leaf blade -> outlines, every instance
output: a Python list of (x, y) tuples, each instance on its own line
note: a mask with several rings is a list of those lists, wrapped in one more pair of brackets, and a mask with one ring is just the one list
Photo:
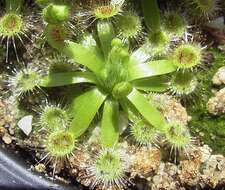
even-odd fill
[(69, 129), (74, 135), (75, 139), (76, 138), (83, 134), (89, 126), (91, 122), (95, 116), (97, 112), (103, 103), (106, 97), (107, 96), (103, 94), (96, 88), (94, 88), (92, 89), (77, 97), (76, 97), (72, 103), (71, 109), (70, 111), (74, 116), (74, 120), (73, 118), (71, 126)]
[(129, 81), (146, 78), (150, 77), (155, 76), (166, 74), (176, 71), (178, 69), (168, 60), (158, 60), (154, 61), (151, 61), (147, 63), (135, 64), (130, 64), (129, 67)]
[(104, 105), (104, 109), (102, 118), (101, 129), (101, 142), (103, 146), (108, 148), (112, 148), (115, 146), (118, 141), (119, 137), (119, 106), (118, 102), (111, 100), (107, 100)]
[(64, 72), (62, 73), (52, 73), (42, 79), (41, 82), (40, 86), (45, 87), (55, 87), (68, 85), (82, 83), (96, 83), (95, 78), (95, 76), (90, 72)]
[(95, 73), (99, 73), (102, 69), (104, 66), (104, 62), (102, 58), (100, 55), (87, 47), (84, 47), (83, 45), (69, 41), (67, 41), (67, 42), (64, 48), (63, 47), (63, 52), (70, 58), (74, 60), (76, 62), (80, 64), (85, 66)]
[(162, 129), (165, 125), (165, 120), (161, 113), (153, 106), (151, 102), (150, 102), (139, 92), (135, 89), (133, 89), (133, 91), (127, 96), (128, 100), (132, 103), (144, 118), (157, 129), (162, 131), (164, 129)]
[(163, 92), (167, 90), (168, 90), (169, 85), (168, 81), (169, 83), (168, 77), (162, 76), (154, 76), (156, 77), (145, 78), (147, 79), (142, 79), (134, 81), (133, 80), (133, 85), (136, 89), (145, 91), (150, 92)]

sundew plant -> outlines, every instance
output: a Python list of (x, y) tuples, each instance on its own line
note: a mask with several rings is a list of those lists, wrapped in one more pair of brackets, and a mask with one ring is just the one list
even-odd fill
[[(162, 148), (175, 164), (178, 160), (180, 155), (188, 157), (187, 151), (193, 144), (193, 139), (188, 129), (188, 122), (190, 118), (183, 106), (192, 102), (199, 89), (199, 82), (198, 73), (206, 59), (204, 48), (188, 31), (194, 29), (188, 25), (188, 20), (176, 10), (161, 11), (157, 0), (141, 0), (133, 3), (138, 4), (138, 12), (135, 7), (128, 8), (132, 3), (126, 0), (88, 1), (88, 6), (83, 9), (81, 4), (64, 0), (36, 0), (44, 27), (41, 51), (47, 57), (49, 65), (40, 62), (26, 63), (24, 68), (15, 72), (13, 76), (8, 76), (7, 84), (18, 104), (28, 103), (29, 110), (35, 111), (34, 116), (35, 129), (33, 134), (43, 146), (44, 155), (39, 156), (53, 167), (53, 176), (62, 165), (71, 166), (71, 162), (88, 158), (87, 153), (90, 149), (96, 154), (89, 156), (90, 161), (80, 166), (85, 171), (79, 177), (83, 175), (91, 181), (87, 186), (100, 189), (124, 189), (129, 183), (127, 175), (129, 168), (128, 163), (131, 158), (127, 159), (123, 141), (137, 149), (145, 147), (147, 152), (149, 148)], [(4, 5), (6, 10), (0, 18), (0, 36), (7, 52), (6, 62), (10, 61), (9, 51), (11, 47), (15, 50), (17, 63), (20, 59), (16, 46), (17, 41), (25, 45), (22, 38), (28, 38), (27, 32), (31, 25), (23, 14), (22, 8), (23, 0), (7, 0)], [(204, 18), (210, 19), (217, 9), (218, 1), (185, 0), (182, 4), (184, 8), (189, 7), (189, 14), (197, 16), (192, 23), (196, 23)], [(126, 121), (126, 126), (121, 127), (121, 118)], [(90, 143), (94, 135), (98, 136), (94, 143)], [(48, 55), (53, 52), (58, 56), (53, 58)], [(47, 101), (40, 100), (44, 95), (48, 96)], [(58, 103), (57, 99), (65, 100), (66, 103)], [(37, 99), (34, 105), (29, 103)], [(37, 110), (37, 104), (41, 104)]]
[[(98, 111), (103, 107), (101, 122), (101, 143), (103, 147), (114, 148), (118, 142), (120, 131), (118, 127), (118, 120), (121, 108), (125, 111), (133, 112), (132, 108), (137, 112), (158, 130), (162, 131), (166, 127), (166, 123), (163, 117), (154, 105), (145, 98), (145, 96), (139, 89), (146, 89), (150, 90), (162, 86), (159, 79), (153, 77), (177, 71), (177, 67), (169, 60), (165, 59), (152, 61), (149, 61), (141, 54), (142, 48), (132, 52), (128, 44), (116, 37), (114, 30), (113, 25), (105, 19), (100, 19), (96, 25), (97, 35), (95, 38), (90, 35), (80, 43), (76, 43), (70, 40), (66, 39), (66, 32), (62, 22), (58, 25), (53, 25), (54, 21), (47, 24), (45, 32), (49, 44), (72, 59), (77, 63), (86, 67), (86, 71), (59, 73), (51, 73), (42, 80), (41, 87), (55, 87), (81, 83), (87, 83), (92, 84), (84, 93), (74, 99), (70, 106), (70, 111), (74, 117), (68, 130), (73, 134), (74, 138), (78, 138), (87, 130)], [(47, 14), (53, 14), (54, 5), (50, 5), (52, 8), (46, 7)], [(155, 79), (159, 86), (155, 86)], [(162, 88), (163, 92), (166, 89)]]
[(28, 16), (23, 13), (23, 9), (25, 9), (22, 5), (26, 2), (22, 0), (8, 0), (6, 1), (5, 2), (5, 6), (4, 10), (1, 14), (0, 19), (0, 36), (1, 42), (0, 44), (4, 45), (6, 48), (6, 62), (10, 61), (9, 56), (10, 50), (13, 49), (17, 60), (19, 63), (19, 58), (18, 51), (19, 47), (18, 46), (25, 48), (25, 42), (27, 41), (31, 42), (31, 40), (29, 36), (30, 31), (32, 27), (32, 22), (31, 24), (30, 20), (32, 16)]

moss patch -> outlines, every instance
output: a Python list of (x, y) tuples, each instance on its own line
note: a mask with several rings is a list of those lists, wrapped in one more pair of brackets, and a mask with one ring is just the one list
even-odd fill
[(191, 104), (192, 105), (187, 106), (188, 114), (192, 116), (192, 120), (190, 123), (190, 127), (192, 134), (196, 136), (200, 136), (201, 140), (212, 148), (215, 153), (225, 154), (225, 115), (221, 116), (213, 116), (208, 113), (206, 105), (208, 101), (213, 95), (212, 88), (215, 88), (212, 83), (212, 79), (214, 75), (220, 67), (225, 65), (225, 54), (215, 50), (211, 52), (215, 55), (215, 60), (211, 66), (207, 70), (203, 70), (198, 73), (197, 77), (199, 81), (199, 90), (197, 94), (198, 98), (195, 103)]

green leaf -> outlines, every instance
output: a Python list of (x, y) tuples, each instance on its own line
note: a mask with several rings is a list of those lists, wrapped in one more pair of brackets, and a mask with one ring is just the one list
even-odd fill
[(142, 7), (144, 15), (144, 19), (147, 26), (150, 31), (156, 31), (160, 29), (161, 25), (160, 15), (160, 11), (158, 5), (157, 0), (142, 0)]
[(164, 118), (162, 114), (154, 107), (152, 103), (145, 98), (144, 95), (143, 95), (135, 89), (133, 89), (133, 91), (128, 95), (128, 99), (136, 108), (145, 119), (157, 129), (162, 131), (164, 128), (166, 123)]
[(135, 88), (141, 90), (145, 91), (158, 92), (162, 92), (167, 90), (169, 86), (168, 84), (169, 80), (167, 76), (156, 76), (154, 77), (148, 78), (137, 80), (132, 83)]
[(68, 85), (82, 83), (96, 83), (95, 80), (95, 76), (90, 72), (65, 72), (61, 73), (52, 73), (42, 79), (40, 86), (47, 87), (55, 87)]
[(113, 28), (113, 24), (112, 26), (111, 22), (105, 21), (100, 21), (102, 22), (98, 22), (97, 27), (98, 35), (100, 42), (101, 46), (101, 50), (102, 49), (104, 54), (105, 60), (107, 60), (109, 52), (110, 52), (111, 48), (111, 42), (115, 36), (114, 30)]
[(72, 121), (72, 122), (71, 126), (69, 130), (74, 134), (75, 138), (76, 138), (83, 134), (89, 126), (91, 122), (95, 116), (97, 112), (103, 103), (106, 97), (105, 95), (100, 92), (97, 88), (94, 88), (92, 89), (77, 97), (76, 97), (72, 103), (70, 110), (71, 114), (73, 114), (74, 118)]
[(102, 58), (99, 54), (94, 52), (93, 50), (83, 46), (83, 45), (69, 41), (67, 41), (67, 43), (63, 49), (63, 51), (68, 57), (72, 59), (76, 62), (80, 64), (85, 66), (95, 73), (97, 74), (100, 73), (100, 72), (104, 66), (104, 62)]
[(102, 118), (101, 129), (101, 142), (104, 147), (112, 148), (117, 144), (119, 137), (119, 105), (117, 101), (111, 100), (107, 100), (104, 105), (104, 109)]
[(152, 61), (147, 63), (137, 64), (130, 64), (128, 68), (129, 74), (129, 81), (146, 78), (150, 77), (155, 76), (161, 75), (173, 72), (177, 70), (177, 68), (168, 60), (155, 60), (157, 61)]

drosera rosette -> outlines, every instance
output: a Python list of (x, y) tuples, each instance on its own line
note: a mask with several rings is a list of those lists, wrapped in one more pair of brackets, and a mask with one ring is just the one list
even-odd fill
[(108, 0), (104, 1), (100, 1), (93, 3), (93, 7), (92, 10), (90, 10), (87, 16), (88, 16), (90, 20), (91, 18), (93, 21), (98, 20), (106, 20), (111, 19), (116, 16), (121, 14), (122, 12), (122, 8), (125, 2), (125, 0)]
[(46, 56), (45, 61), (44, 61), (47, 66), (47, 72), (51, 73), (55, 73), (66, 72), (79, 70), (79, 66), (65, 56), (59, 53), (54, 51), (55, 52), (51, 52), (51, 54)]
[(131, 124), (131, 129), (130, 129), (132, 137), (138, 145), (143, 146), (158, 146), (158, 139), (160, 135), (159, 131), (157, 130), (147, 122), (143, 119), (139, 118), (141, 119), (138, 119)]
[(187, 8), (190, 15), (191, 16), (195, 19), (193, 20), (206, 19), (210, 19), (219, 9), (219, 0), (185, 0), (184, 3), (186, 4), (186, 8)]
[(166, 31), (170, 33), (172, 35), (173, 39), (173, 40), (177, 40), (184, 36), (187, 31), (188, 25), (187, 27), (187, 22), (182, 14), (177, 11), (168, 11), (164, 13), (163, 25)]
[(13, 94), (16, 98), (20, 98), (25, 95), (33, 93), (36, 90), (40, 89), (41, 75), (41, 71), (36, 68), (33, 68), (26, 66), (21, 69), (15, 69), (13, 70), (13, 74), (8, 76), (7, 82), (9, 89)]
[(123, 153), (115, 148), (107, 148), (100, 150), (100, 152), (96, 155), (92, 164), (87, 168), (87, 176), (89, 175), (91, 179), (92, 183), (91, 184), (91, 188), (93, 188), (97, 187), (100, 189), (105, 189), (103, 190), (110, 189), (117, 190), (124, 189), (128, 184), (129, 186), (128, 176), (127, 178), (126, 173), (129, 167), (129, 162), (126, 156), (128, 155), (123, 155)]
[(169, 83), (169, 89), (172, 94), (175, 95), (180, 98), (185, 99), (192, 97), (195, 95), (198, 89), (198, 80), (196, 76), (197, 69), (203, 67), (202, 63), (204, 62), (205, 57), (203, 49), (200, 45), (195, 43), (186, 42), (179, 45), (173, 49), (170, 58), (175, 66), (177, 66), (177, 74), (176, 72), (173, 76), (172, 75)]
[(46, 32), (46, 36), (49, 32), (49, 35), (52, 35), (52, 37), (57, 38), (60, 42), (60, 37), (61, 35), (70, 37), (76, 37), (82, 34), (82, 30), (83, 30), (79, 22), (76, 17), (76, 14), (75, 17), (72, 13), (72, 6), (69, 2), (59, 1), (60, 2), (55, 1), (57, 2), (46, 3), (46, 4), (42, 11), (43, 20), (44, 20), (46, 25), (48, 25), (49, 29), (44, 31)]
[(180, 71), (176, 73), (172, 76), (170, 83), (169, 81), (169, 89), (172, 94), (178, 97), (183, 98), (191, 95), (191, 96), (195, 94), (198, 86), (198, 80), (194, 73), (187, 71)]
[[(184, 125), (176, 121), (168, 123), (167, 127), (165, 127), (164, 135), (166, 140), (167, 145), (169, 145), (170, 149), (170, 155), (171, 157), (174, 156), (174, 160), (176, 163), (179, 153), (183, 152), (186, 154), (187, 154), (186, 149), (191, 147), (193, 144), (193, 138), (192, 138), (188, 129), (187, 126)], [(172, 155), (173, 154), (175, 155)]]
[(42, 162), (44, 159), (46, 165), (50, 163), (53, 168), (53, 178), (56, 172), (60, 172), (66, 165), (65, 165), (68, 161), (70, 156), (74, 156), (74, 154), (73, 153), (76, 147), (76, 141), (72, 133), (67, 130), (61, 130), (57, 129), (57, 130), (51, 132), (45, 135), (45, 138), (43, 144), (45, 148), (43, 150), (45, 155), (43, 157), (39, 162)]
[(15, 55), (18, 62), (20, 61), (20, 58), (18, 50), (21, 45), (25, 48), (25, 49), (29, 54), (29, 52), (26, 47), (25, 42), (27, 41), (32, 42), (31, 38), (29, 36), (31, 29), (33, 29), (33, 23), (34, 23), (36, 19), (32, 16), (28, 16), (22, 13), (22, 6), (24, 2), (23, 0), (17, 0), (19, 1), (11, 0), (6, 0), (5, 3), (5, 10), (3, 14), (1, 15), (0, 20), (0, 35), (1, 43), (5, 45), (6, 47), (6, 62), (8, 62), (10, 53), (11, 47), (14, 49)]
[[(54, 62), (51, 60), (49, 65), (48, 72), (51, 73), (56, 73), (65, 72), (78, 70), (78, 66), (77, 66), (73, 63), (69, 62), (67, 58), (65, 61), (66, 62)], [(61, 60), (63, 59), (61, 58), (60, 58)]]
[(190, 42), (181, 44), (174, 48), (171, 54), (171, 59), (174, 65), (177, 66), (178, 70), (189, 70), (193, 71), (193, 69), (199, 67), (204, 59), (203, 49), (199, 44), (193, 43), (188, 43)]
[(71, 118), (66, 109), (67, 108), (62, 108), (61, 104), (54, 104), (46, 103), (46, 105), (42, 106), (41, 105), (39, 120), (38, 125), (39, 125), (44, 129), (48, 131), (52, 131), (53, 128), (55, 130), (60, 129), (65, 129), (70, 125), (71, 119)]
[(66, 29), (68, 35), (75, 36), (77, 35), (80, 29), (80, 27), (78, 27), (78, 23), (77, 23), (74, 21), (75, 17), (72, 17), (71, 12), (71, 8), (69, 3), (60, 3), (54, 2), (56, 3), (50, 3), (43, 9), (42, 14), (45, 22), (49, 24), (57, 26), (57, 25), (61, 25), (61, 27), (64, 27), (64, 31)]
[(61, 132), (60, 130), (55, 132), (54, 132), (50, 134), (46, 140), (46, 149), (48, 153), (49, 151), (50, 156), (58, 158), (56, 157), (59, 157), (60, 158), (65, 156), (71, 154), (74, 149), (75, 140), (73, 136), (70, 132), (64, 131), (62, 130)]
[(118, 15), (115, 20), (115, 26), (119, 37), (123, 40), (134, 40), (138, 42), (139, 40), (143, 35), (142, 20), (140, 16), (136, 13), (133, 11), (127, 11), (122, 14), (123, 15)]
[[(78, 35), (83, 33), (84, 32), (80, 31), (79, 26), (74, 25), (71, 20), (71, 15), (69, 7), (69, 5), (60, 3), (61, 4), (53, 3), (55, 4), (52, 3), (43, 9), (42, 14), (45, 21), (46, 22), (46, 26), (44, 32), (45, 37), (50, 45), (54, 46), (54, 47), (58, 46), (59, 49), (63, 47), (65, 44), (65, 40), (72, 38), (75, 36), (77, 37)], [(65, 16), (63, 10), (66, 10)]]
[(72, 20), (76, 20), (78, 21), (78, 25), (83, 29), (87, 29), (88, 28), (94, 24), (103, 21), (105, 21), (113, 23), (116, 21), (117, 16), (122, 15), (123, 11), (124, 11), (123, 8), (126, 3), (126, 0), (107, 0), (101, 1), (103, 0), (99, 0), (95, 1), (90, 1), (86, 3), (84, 3), (83, 8), (81, 8), (73, 15), (75, 15)]

